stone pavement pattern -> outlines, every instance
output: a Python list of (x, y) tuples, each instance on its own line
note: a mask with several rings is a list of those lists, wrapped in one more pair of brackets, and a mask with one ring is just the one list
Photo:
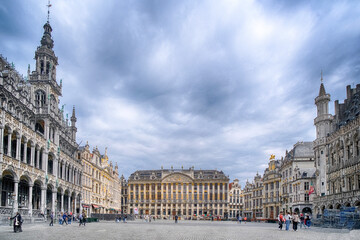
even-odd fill
[(32, 239), (54, 239), (58, 240), (67, 239), (112, 239), (131, 240), (135, 239), (178, 240), (225, 239), (223, 240), (247, 239), (251, 240), (262, 239), (309, 239), (313, 240), (324, 239), (332, 239), (336, 240), (351, 239), (360, 239), (360, 230), (355, 230), (351, 231), (345, 230), (317, 228), (301, 229), (297, 232), (289, 231), (278, 231), (277, 224), (259, 223), (238, 224), (235, 222), (225, 222), (179, 221), (178, 225), (171, 221), (157, 221), (148, 223), (138, 220), (132, 222), (124, 223), (106, 222), (92, 223), (79, 227), (77, 223), (66, 226), (63, 226), (56, 223), (53, 227), (49, 227), (47, 223), (23, 225), (23, 233), (13, 233), (11, 226), (0, 226), (0, 239), (5, 240), (9, 239), (14, 240), (19, 239), (23, 240)]

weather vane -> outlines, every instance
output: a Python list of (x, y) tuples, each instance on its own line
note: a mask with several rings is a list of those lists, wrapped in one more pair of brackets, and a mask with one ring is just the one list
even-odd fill
[(323, 83), (323, 71), (321, 69), (321, 83)]
[(50, 0), (48, 1), (48, 5), (45, 5), (48, 7), (48, 11), (47, 22), (49, 23), (50, 7), (52, 6), (50, 2)]

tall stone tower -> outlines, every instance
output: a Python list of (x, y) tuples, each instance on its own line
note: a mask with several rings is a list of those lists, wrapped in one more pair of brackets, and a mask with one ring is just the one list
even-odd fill
[(316, 194), (319, 196), (327, 195), (327, 188), (326, 169), (327, 164), (326, 160), (327, 158), (328, 150), (326, 146), (326, 138), (332, 130), (332, 122), (333, 116), (329, 113), (329, 109), (328, 107), (330, 99), (330, 95), (326, 93), (325, 88), (323, 82), (322, 75), (321, 78), (321, 83), (320, 87), (319, 94), (315, 99), (315, 103), (317, 107), (317, 115), (314, 120), (314, 124), (316, 127), (316, 139), (314, 142), (315, 162), (314, 162), (316, 169)]

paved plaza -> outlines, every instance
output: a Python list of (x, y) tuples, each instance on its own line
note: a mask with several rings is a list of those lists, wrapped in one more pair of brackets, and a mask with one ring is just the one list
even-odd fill
[(169, 240), (173, 239), (180, 240), (187, 239), (191, 240), (204, 239), (247, 239), (251, 240), (260, 239), (334, 239), (360, 239), (360, 230), (355, 230), (351, 231), (345, 230), (319, 228), (299, 229), (298, 232), (288, 231), (278, 231), (277, 224), (259, 223), (247, 223), (238, 224), (235, 222), (216, 222), (194, 221), (181, 221), (177, 224), (171, 221), (154, 221), (147, 223), (140, 220), (124, 223), (106, 222), (90, 223), (80, 228), (78, 224), (64, 225), (55, 224), (52, 228), (45, 223), (37, 224), (27, 224), (23, 225), (23, 233), (13, 233), (11, 226), (0, 226), (0, 239), (3, 240), (9, 239), (14, 240), (19, 239), (23, 240), (30, 239), (113, 239), (154, 239), (158, 240), (165, 239)]

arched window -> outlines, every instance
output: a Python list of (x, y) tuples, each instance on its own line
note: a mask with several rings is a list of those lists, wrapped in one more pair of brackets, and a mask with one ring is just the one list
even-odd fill
[(38, 120), (35, 125), (35, 131), (40, 133), (43, 134), (44, 134), (44, 125), (45, 125), (43, 120)]
[(49, 154), (48, 157), (48, 174), (53, 174), (53, 156)]
[(46, 74), (49, 74), (50, 70), (50, 63), (51, 62), (47, 61), (46, 66)]
[(45, 105), (46, 101), (46, 99), (45, 92), (41, 90), (37, 90), (35, 93), (35, 106), (38, 107), (43, 107)]
[(43, 74), (44, 74), (44, 62), (42, 59), (40, 62), (40, 73)]

